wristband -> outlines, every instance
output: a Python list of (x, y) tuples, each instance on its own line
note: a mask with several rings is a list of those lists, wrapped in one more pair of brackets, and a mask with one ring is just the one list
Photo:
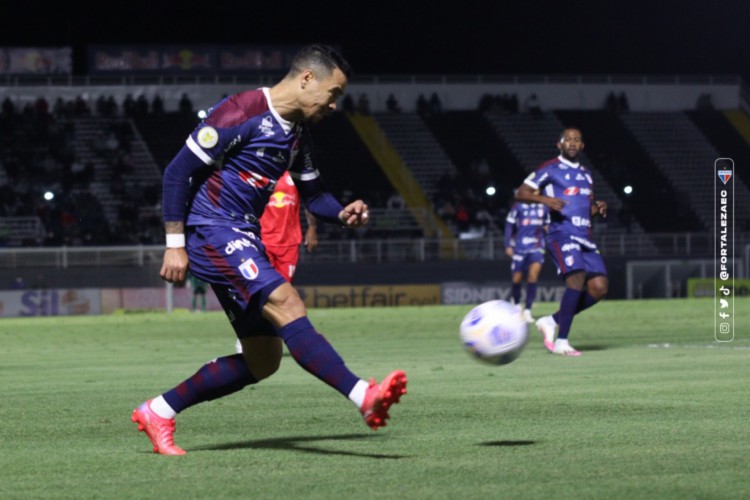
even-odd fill
[(166, 248), (185, 248), (185, 234), (166, 234)]

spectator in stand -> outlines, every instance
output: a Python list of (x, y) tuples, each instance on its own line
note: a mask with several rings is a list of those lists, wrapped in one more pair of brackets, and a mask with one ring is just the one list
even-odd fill
[(189, 97), (187, 93), (183, 93), (179, 102), (178, 106), (179, 112), (185, 114), (193, 114), (193, 104)]
[(387, 110), (389, 113), (396, 114), (400, 113), (401, 111), (399, 104), (393, 93), (390, 93), (386, 101)]
[(362, 93), (359, 97), (357, 105), (357, 112), (358, 112), (364, 115), (370, 115), (370, 110), (369, 99), (366, 93)]

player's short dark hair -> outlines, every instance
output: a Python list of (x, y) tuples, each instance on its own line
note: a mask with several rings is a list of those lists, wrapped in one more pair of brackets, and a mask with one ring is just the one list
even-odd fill
[(570, 130), (574, 130), (578, 131), (581, 136), (581, 138), (583, 138), (583, 134), (581, 130), (578, 126), (572, 125), (564, 127), (564, 128), (560, 133), (558, 139), (558, 141), (562, 141), (564, 137), (566, 131)]
[(290, 71), (291, 74), (296, 74), (301, 72), (308, 68), (316, 66), (323, 67), (330, 73), (336, 68), (342, 71), (348, 79), (352, 77), (352, 71), (351, 67), (341, 54), (332, 47), (322, 44), (312, 44), (302, 48), (292, 59)]

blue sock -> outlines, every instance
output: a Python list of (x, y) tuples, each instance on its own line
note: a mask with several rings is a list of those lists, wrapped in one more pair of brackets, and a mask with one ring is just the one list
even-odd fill
[(353, 374), (345, 365), (343, 360), (329, 343), (324, 336), (317, 332), (307, 317), (303, 317), (293, 321), (280, 329), (279, 334), (284, 341), (290, 353), (300, 366), (310, 373), (337, 390), (346, 398), (360, 378)]
[(576, 310), (576, 314), (577, 314), (586, 309), (587, 309), (599, 302), (595, 299), (587, 292), (583, 292), (577, 306)]
[(521, 285), (519, 282), (518, 284), (514, 283), (512, 285), (512, 297), (514, 304), (520, 304), (521, 290)]
[(216, 399), (240, 390), (246, 386), (258, 382), (249, 370), (241, 353), (219, 358), (204, 365), (191, 377), (181, 383), (173, 389), (163, 394), (164, 400), (178, 413), (189, 407), (202, 402)]
[(576, 314), (577, 305), (584, 291), (566, 288), (560, 303), (560, 308), (553, 316), (558, 325), (558, 333), (557, 338), (564, 339), (568, 338), (574, 315)]
[(530, 310), (532, 307), (535, 300), (536, 295), (537, 291), (537, 283), (528, 283), (527, 286), (526, 295), (525, 308)]

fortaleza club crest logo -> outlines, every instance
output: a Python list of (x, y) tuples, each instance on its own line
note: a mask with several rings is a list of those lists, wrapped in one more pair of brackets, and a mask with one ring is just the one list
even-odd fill
[(727, 183), (730, 179), (732, 175), (732, 171), (730, 170), (719, 170), (717, 173), (719, 178), (723, 183), (725, 186)]

